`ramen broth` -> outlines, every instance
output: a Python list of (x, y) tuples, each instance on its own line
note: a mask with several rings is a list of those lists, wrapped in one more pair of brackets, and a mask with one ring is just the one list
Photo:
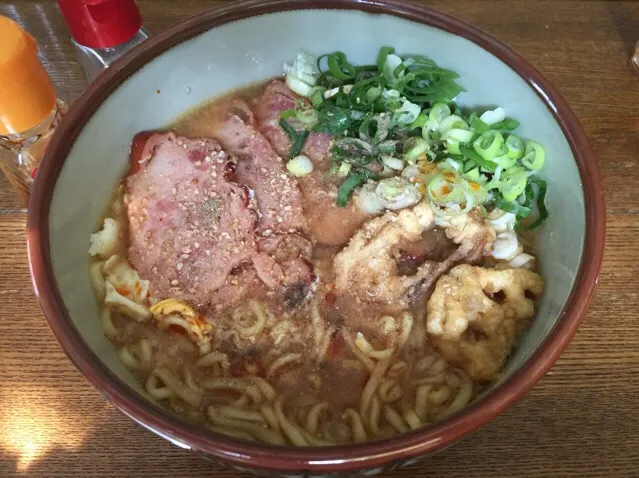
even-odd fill
[[(354, 443), (383, 438), (442, 420), (464, 407), (490, 381), (471, 379), (458, 364), (445, 361), (432, 343), (426, 328), (426, 305), (436, 283), (416, 292), (408, 304), (369, 302), (366, 298), (339, 294), (336, 290), (335, 259), (345, 246), (314, 244), (309, 258), (314, 279), (308, 289), (273, 290), (245, 271), (236, 272), (244, 286), (243, 298), (209, 307), (180, 299), (156, 313), (154, 307), (171, 297), (154, 297), (152, 282), (148, 294), (153, 319), (131, 320), (123, 308), (103, 309), (102, 324), (125, 365), (134, 373), (151, 396), (181, 416), (211, 427), (214, 431), (242, 439), (260, 441), (273, 444), (322, 445)], [(253, 109), (267, 83), (258, 83), (217, 98), (181, 116), (167, 128), (187, 138), (218, 137), (218, 112), (240, 98)], [(458, 245), (448, 238), (444, 227), (436, 226), (422, 232), (420, 241), (398, 245), (391, 253), (402, 276), (414, 275), (424, 262), (440, 263), (456, 251)], [(105, 215), (115, 221), (120, 232), (118, 249), (109, 252), (127, 259), (129, 243), (124, 182)], [(99, 298), (104, 301), (103, 283), (99, 277), (105, 261), (95, 261), (91, 271)], [(478, 265), (495, 266), (494, 259), (482, 259)], [(326, 211), (316, 210), (305, 213), (320, 216)]]

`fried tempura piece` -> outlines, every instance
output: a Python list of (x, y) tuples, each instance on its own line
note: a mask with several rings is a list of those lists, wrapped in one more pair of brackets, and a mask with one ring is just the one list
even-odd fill
[(447, 362), (462, 368), (472, 380), (492, 380), (498, 375), (513, 347), (514, 342), (533, 316), (535, 311), (534, 300), (543, 294), (544, 282), (538, 274), (524, 269), (509, 269), (499, 270), (476, 267), (464, 264), (456, 267), (438, 281), (434, 291), (427, 304), (427, 329), (434, 345)]

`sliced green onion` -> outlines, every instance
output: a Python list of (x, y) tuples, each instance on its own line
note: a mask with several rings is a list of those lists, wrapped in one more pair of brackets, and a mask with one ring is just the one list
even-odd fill
[(431, 138), (438, 130), (439, 123), (436, 122), (428, 118), (422, 127), (422, 137), (427, 140), (431, 139)]
[(541, 145), (533, 141), (529, 141), (526, 145), (525, 154), (521, 161), (524, 166), (531, 170), (536, 171), (540, 170), (544, 163), (545, 159), (545, 151)]
[[(447, 217), (451, 217), (463, 214), (469, 212), (475, 205), (474, 197), (469, 191), (463, 188), (459, 188), (459, 192), (460, 192), (464, 199), (458, 202), (453, 202), (452, 206), (448, 204), (444, 205), (436, 205), (433, 209), (435, 214), (439, 216)], [(464, 204), (464, 208), (461, 208), (460, 204)]]
[(386, 155), (381, 157), (381, 161), (383, 165), (391, 169), (395, 170), (400, 171), (404, 169), (405, 163), (401, 159)]
[(515, 202), (508, 201), (500, 197), (498, 197), (494, 205), (499, 209), (509, 213), (515, 214), (519, 218), (524, 218), (529, 216), (531, 212), (531, 208), (524, 205), (519, 204)]
[(508, 157), (516, 160), (524, 156), (524, 144), (522, 140), (518, 137), (511, 134), (506, 139), (505, 143), (508, 150)]
[(468, 129), (467, 123), (460, 117), (456, 115), (452, 115), (445, 118), (439, 123), (439, 127), (438, 129), (440, 134), (444, 134), (446, 132), (451, 129)]
[(379, 86), (369, 88), (366, 92), (366, 96), (369, 102), (373, 102), (375, 100), (382, 94), (383, 88), (381, 85), (377, 85)]
[(451, 202), (456, 202), (463, 199), (462, 190), (459, 185), (459, 179), (456, 173), (452, 171), (446, 171), (434, 176), (429, 182), (426, 189), (427, 195), (432, 202), (438, 204), (445, 204)]
[(475, 131), (480, 134), (485, 132), (489, 130), (490, 126), (483, 121), (479, 118), (478, 118), (476, 114), (473, 113), (469, 118), (468, 122), (471, 128)]
[(323, 93), (323, 97), (325, 101), (332, 98), (340, 93), (340, 86), (327, 90)]
[(299, 155), (309, 134), (309, 130), (303, 130), (298, 133), (289, 153), (289, 157), (293, 158)]
[(438, 103), (433, 105), (429, 114), (429, 119), (438, 124), (446, 118), (452, 114), (450, 109), (448, 105), (442, 103)]
[(405, 69), (402, 58), (392, 53), (387, 55), (383, 69), (383, 75), (389, 85), (395, 85), (398, 79)]
[(441, 138), (446, 140), (450, 140), (455, 141), (459, 143), (467, 143), (471, 141), (475, 134), (473, 131), (464, 129), (456, 128), (452, 128), (442, 134)]
[(288, 171), (292, 174), (297, 177), (301, 177), (305, 176), (309, 174), (313, 171), (313, 164), (308, 157), (303, 155), (299, 155), (290, 160), (286, 163), (286, 167)]
[(286, 85), (295, 93), (301, 96), (305, 97), (309, 97), (312, 87), (312, 86), (296, 77), (292, 75), (287, 74), (285, 78)]
[(501, 166), (498, 166), (495, 171), (490, 181), (486, 184), (486, 188), (487, 190), (498, 189), (501, 187), (501, 183), (502, 183), (500, 180), (503, 169)]
[(377, 149), (379, 153), (388, 155), (392, 155), (398, 152), (398, 147), (402, 141), (396, 140), (387, 140), (382, 142), (377, 145)]
[(393, 54), (395, 50), (394, 49), (393, 47), (382, 47), (379, 52), (377, 60), (378, 73), (383, 73), (383, 70), (386, 63), (386, 60), (389, 54)]
[(420, 106), (405, 99), (401, 107), (395, 111), (393, 119), (397, 124), (402, 125), (408, 125), (414, 122), (420, 114), (421, 110)]
[(338, 51), (328, 55), (327, 60), (328, 67), (333, 77), (339, 80), (348, 80), (353, 79), (356, 75), (356, 68), (348, 62), (345, 53)]
[(280, 119), (283, 120), (287, 120), (291, 118), (295, 118), (297, 114), (296, 110), (294, 109), (289, 109), (284, 111), (283, 111), (280, 116)]
[(480, 166), (484, 170), (490, 172), (494, 172), (498, 166), (494, 161), (484, 159), (481, 155), (478, 154), (473, 147), (463, 145), (459, 147), (461, 155), (465, 156), (473, 161), (476, 165)]
[(496, 108), (496, 109), (487, 111), (482, 114), (479, 119), (486, 124), (490, 126), (497, 124), (505, 120), (506, 116), (504, 109), (500, 107)]
[(316, 66), (317, 58), (305, 52), (299, 52), (296, 57), (292, 65), (288, 64), (284, 64), (285, 79), (288, 87), (293, 91), (301, 96), (310, 97), (310, 93), (319, 79), (320, 73)]
[(485, 160), (493, 160), (498, 154), (504, 142), (503, 136), (498, 131), (490, 130), (481, 134), (473, 143), (474, 150)]
[(430, 149), (430, 146), (428, 142), (422, 138), (418, 137), (411, 137), (406, 143), (404, 147), (404, 158), (406, 161), (413, 162), (418, 159), (418, 157)]
[(354, 162), (357, 164), (367, 164), (372, 161), (373, 149), (372, 145), (368, 142), (359, 138), (349, 137), (340, 137), (335, 142), (331, 151), (334, 157), (349, 162)]
[[(404, 61), (397, 55), (392, 55), (402, 61), (394, 68), (392, 72), (394, 80), (396, 81), (403, 77), (405, 73), (409, 66), (413, 64), (413, 62), (410, 58)], [(392, 58), (389, 63), (390, 55), (387, 59), (387, 65), (397, 63), (397, 59)], [(402, 82), (401, 87), (403, 90), (404, 85)]]
[(312, 108), (308, 108), (303, 110), (296, 110), (296, 118), (302, 123), (307, 126), (311, 127), (318, 123), (318, 111)]
[(515, 120), (511, 118), (506, 118), (506, 119), (498, 123), (491, 125), (491, 128), (495, 130), (502, 132), (500, 133), (505, 133), (513, 130), (519, 127), (520, 125), (519, 121)]
[(437, 168), (442, 171), (451, 171), (456, 174), (463, 168), (458, 162), (453, 159), (449, 157), (442, 161), (437, 164)]
[(421, 128), (423, 127), (428, 119), (428, 114), (427, 114), (423, 111), (422, 111), (411, 125), (409, 125), (408, 129), (413, 130), (411, 129)]
[(311, 102), (314, 108), (320, 107), (324, 102), (324, 93), (326, 92), (326, 88), (321, 86), (314, 86), (310, 92), (310, 96)]
[(343, 162), (337, 171), (336, 175), (340, 177), (347, 177), (352, 167), (352, 164), (344, 162)]
[(468, 190), (473, 196), (475, 205), (481, 204), (485, 202), (488, 196), (488, 192), (487, 188), (476, 182), (468, 182)]
[(367, 169), (351, 169), (346, 180), (342, 183), (338, 189), (337, 205), (345, 208), (353, 192), (357, 187), (363, 185), (369, 179), (375, 180), (378, 178), (376, 174)]
[(446, 164), (451, 166), (456, 172), (460, 170), (461, 168), (461, 164), (453, 159), (449, 157), (442, 163), (439, 164)]
[(525, 190), (527, 182), (528, 176), (526, 173), (520, 173), (516, 174), (510, 174), (505, 176), (501, 182), (499, 189), (503, 197), (507, 201), (515, 201)]
[[(463, 172), (468, 172), (474, 168), (478, 166), (477, 165), (474, 161), (467, 161), (461, 164), (463, 164)], [(466, 146), (466, 149), (470, 149), (474, 154), (475, 156), (481, 160), (481, 157), (478, 156), (472, 149), (473, 148), (467, 148)]]
[(365, 120), (360, 124), (358, 131), (360, 139), (366, 141), (370, 141), (375, 134), (377, 130), (377, 121), (373, 118)]
[(363, 120), (358, 129), (359, 135), (360, 138), (366, 141), (371, 141), (374, 143), (379, 143), (385, 140), (388, 136), (391, 124), (390, 123), (390, 115), (383, 113), (370, 118)]
[(448, 139), (450, 140), (446, 140), (446, 146), (447, 152), (453, 155), (459, 155), (461, 154), (460, 147), (460, 142), (452, 140)]
[(294, 142), (297, 138), (298, 134), (293, 127), (291, 127), (289, 123), (283, 118), (281, 118), (279, 122), (279, 123), (282, 128), (288, 135), (290, 139)]
[(395, 89), (384, 89), (382, 92), (382, 96), (387, 99), (394, 100), (399, 100), (401, 96), (399, 91)]
[(517, 162), (517, 160), (512, 158), (508, 156), (508, 153), (504, 153), (506, 154), (501, 154), (494, 158), (493, 159), (492, 161), (505, 170), (512, 168)]
[(290, 75), (311, 86), (315, 85), (319, 72), (316, 66), (317, 61), (316, 57), (304, 51), (299, 51), (292, 65), (288, 64), (284, 64), (284, 71), (288, 77)]
[(480, 175), (479, 168), (476, 167), (464, 174), (465, 179), (466, 179), (470, 181), (479, 182), (480, 178)]
[(531, 223), (524, 225), (520, 225), (520, 229), (529, 230), (535, 229), (544, 223), (549, 216), (549, 213), (546, 207), (545, 203), (545, 199), (547, 191), (547, 185), (546, 181), (540, 178), (534, 176), (530, 178), (530, 184), (535, 184), (538, 188), (537, 198), (536, 202), (539, 215), (536, 220)]

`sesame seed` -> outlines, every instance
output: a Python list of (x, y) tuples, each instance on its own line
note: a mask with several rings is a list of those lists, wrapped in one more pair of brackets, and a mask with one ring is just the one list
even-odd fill
[(176, 279), (175, 279), (171, 281), (170, 284), (175, 286), (179, 284), (179, 281)]

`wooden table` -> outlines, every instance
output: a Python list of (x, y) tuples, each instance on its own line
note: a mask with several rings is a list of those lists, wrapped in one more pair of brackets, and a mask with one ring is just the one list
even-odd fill
[[(639, 1), (433, 0), (425, 3), (477, 25), (513, 47), (542, 71), (560, 90), (579, 117), (599, 158), (607, 195), (608, 227), (608, 250), (596, 297), (576, 338), (550, 372), (524, 399), (480, 431), (417, 467), (395, 472), (392, 476), (492, 477), (639, 476), (639, 276), (635, 267), (639, 264), (639, 111), (639, 82), (627, 62), (639, 34)], [(50, 331), (33, 296), (27, 263), (24, 235), (26, 214), (2, 177), (0, 193), (0, 476), (46, 477), (93, 476), (130, 477), (240, 476), (222, 465), (212, 464), (173, 446), (125, 418), (90, 387), (65, 356)], [(44, 62), (63, 99), (74, 100), (85, 86), (64, 26), (54, 1), (14, 0), (0, 3), (0, 12), (19, 21), (37, 38)], [(154, 33), (218, 3), (214, 1), (139, 0), (146, 26)]]

